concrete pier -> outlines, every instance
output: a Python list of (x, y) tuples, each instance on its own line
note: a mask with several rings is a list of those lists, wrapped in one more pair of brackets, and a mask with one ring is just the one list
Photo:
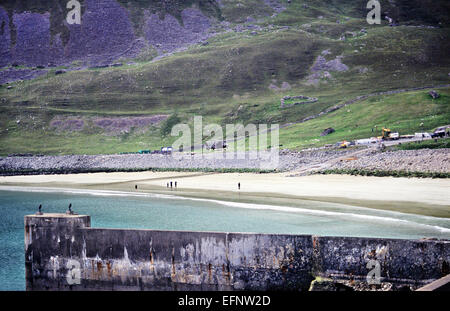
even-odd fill
[(449, 274), (450, 252), (450, 240), (416, 240), (334, 237), (322, 237), (307, 235), (291, 235), (203, 232), (112, 229), (90, 228), (90, 217), (85, 215), (44, 214), (25, 216), (26, 290), (307, 290), (312, 280), (318, 276), (330, 278), (350, 278), (363, 281), (378, 268), (380, 281), (407, 284), (424, 285)]

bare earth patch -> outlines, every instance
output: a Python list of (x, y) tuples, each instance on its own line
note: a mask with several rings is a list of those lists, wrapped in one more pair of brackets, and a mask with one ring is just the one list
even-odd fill
[(75, 116), (71, 117), (66, 117), (56, 116), (50, 123), (50, 127), (54, 128), (57, 131), (82, 131), (88, 123), (92, 122), (93, 126), (100, 128), (105, 131), (106, 134), (110, 135), (114, 135), (129, 131), (133, 128), (136, 130), (143, 130), (151, 126), (157, 125), (169, 117), (166, 115), (153, 115), (151, 116), (127, 117), (110, 117), (84, 118)]
[[(341, 72), (346, 71), (350, 68), (342, 62), (342, 56), (338, 56), (334, 59), (328, 61), (322, 56), (318, 56), (312, 67), (310, 69), (312, 74), (307, 77), (306, 85), (312, 85), (317, 86), (321, 80), (324, 80), (332, 78), (330, 72)], [(323, 55), (327, 55), (328, 50), (322, 52)]]
[(85, 124), (84, 120), (80, 118), (74, 117), (61, 118), (60, 116), (56, 116), (50, 123), (50, 127), (54, 129), (59, 132), (66, 131), (74, 132), (75, 131), (79, 131), (83, 130)]

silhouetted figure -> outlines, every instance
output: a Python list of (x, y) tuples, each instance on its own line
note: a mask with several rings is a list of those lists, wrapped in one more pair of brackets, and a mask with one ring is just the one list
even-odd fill
[(42, 205), (39, 205), (38, 210), (39, 211), (35, 214), (39, 215), (43, 215), (42, 211), (41, 213)]
[(171, 180), (170, 184), (170, 188), (173, 188), (173, 182)]
[(167, 182), (167, 188), (169, 188), (169, 182)]
[(65, 213), (72, 215), (73, 213), (72, 208), (71, 210), (72, 205), (70, 202), (68, 209), (69, 210)]
[(177, 188), (177, 181), (175, 181), (175, 188)]
[(241, 186), (240, 181), (238, 184), (238, 190), (240, 190)]
[(139, 189), (138, 188), (137, 184), (136, 186), (135, 184), (135, 190)]

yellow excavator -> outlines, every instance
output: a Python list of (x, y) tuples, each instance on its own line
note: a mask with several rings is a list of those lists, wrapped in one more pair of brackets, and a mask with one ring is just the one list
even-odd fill
[(392, 131), (390, 129), (382, 127), (382, 136), (378, 137), (379, 139), (386, 140), (395, 140), (399, 138), (399, 134), (398, 132), (392, 133)]
[(341, 142), (339, 146), (339, 148), (348, 148), (346, 147), (350, 146), (350, 142), (344, 140), (344, 141)]
[(384, 128), (383, 126), (382, 131), (382, 136), (379, 138), (384, 139), (389, 139), (390, 133), (391, 135), (391, 130), (387, 128)]

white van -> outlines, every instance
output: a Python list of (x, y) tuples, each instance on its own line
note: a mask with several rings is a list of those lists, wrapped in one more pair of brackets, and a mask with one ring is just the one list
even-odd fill
[(429, 133), (423, 132), (425, 133), (415, 133), (415, 137), (418, 138), (431, 138), (431, 135)]

